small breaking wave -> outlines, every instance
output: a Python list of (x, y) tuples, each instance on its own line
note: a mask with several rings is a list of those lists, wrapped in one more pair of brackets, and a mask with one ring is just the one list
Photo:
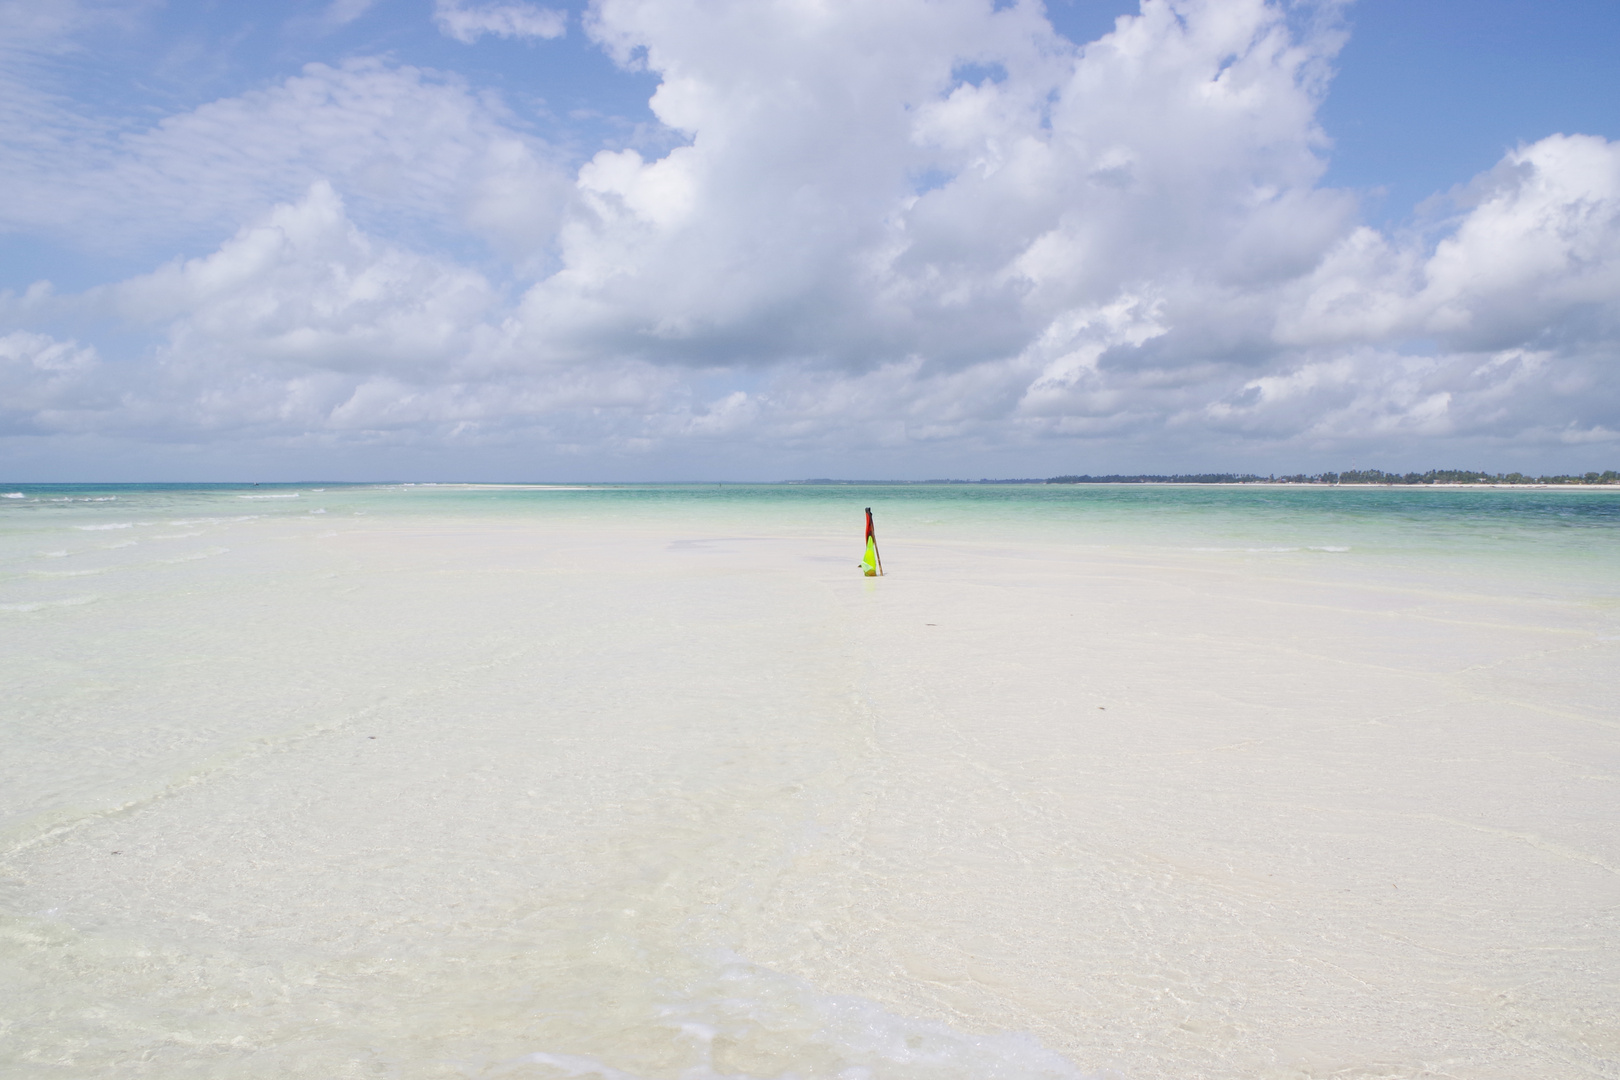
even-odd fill
[(134, 523), (110, 523), (108, 524), (84, 525), (75, 526), (76, 529), (83, 531), (103, 531), (133, 528)]
[[(664, 1043), (663, 1062), (651, 1075), (664, 1075), (678, 1069), (683, 1080), (763, 1080), (797, 1073), (764, 1073), (738, 1066), (742, 1060), (817, 1063), (815, 1073), (845, 1080), (982, 1080), (1088, 1080), (1089, 1075), (1027, 1033), (971, 1034), (939, 1022), (901, 1016), (866, 998), (825, 994), (801, 978), (774, 971), (732, 956), (683, 989), (682, 1000), (665, 1003), (645, 1019), (637, 1041), (644, 1047)], [(505, 1067), (540, 1066), (553, 1075), (620, 1080), (647, 1080), (648, 1070), (627, 1070), (599, 1057), (547, 1050), (528, 1054), (507, 1063)]]
[(1307, 546), (1248, 546), (1244, 547), (1226, 546), (1210, 546), (1194, 547), (1187, 550), (1203, 553), (1281, 554), (1306, 551), (1330, 553), (1340, 553), (1352, 550), (1349, 546), (1329, 545), (1311, 545)]
[(158, 560), (159, 564), (170, 565), (200, 560), (226, 553), (231, 549), (223, 547), (216, 547), (168, 559)]
[(1303, 550), (1298, 546), (1231, 547), (1215, 546), (1192, 547), (1192, 551), (1204, 553), (1235, 553), (1258, 554), (1292, 553)]
[(100, 598), (96, 593), (84, 596), (64, 598), (50, 601), (29, 602), (21, 603), (0, 603), (0, 611), (27, 613), (49, 608), (80, 606), (94, 602)]
[(294, 499), (300, 497), (300, 493), (293, 493), (261, 494), (256, 495), (252, 494), (239, 495), (238, 498), (252, 500), (287, 499)]

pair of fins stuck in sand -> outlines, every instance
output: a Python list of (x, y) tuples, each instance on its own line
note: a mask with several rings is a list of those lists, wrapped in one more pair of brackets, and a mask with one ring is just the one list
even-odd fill
[(865, 551), (862, 559), (858, 565), (867, 577), (878, 576), (883, 573), (881, 561), (877, 547), (871, 508), (867, 507), (865, 511), (866, 516)]

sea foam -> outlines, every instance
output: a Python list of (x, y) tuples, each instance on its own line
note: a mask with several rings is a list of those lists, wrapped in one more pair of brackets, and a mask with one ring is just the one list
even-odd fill
[(70, 597), (46, 601), (0, 604), (0, 611), (7, 611), (24, 613), (59, 607), (74, 607), (92, 603), (101, 598), (97, 595), (92, 594), (80, 596)]
[[(708, 960), (706, 977), (680, 988), (689, 996), (657, 1005), (645, 1020), (639, 1041), (643, 1046), (662, 1044), (658, 1074), (679, 1063), (683, 1080), (772, 1080), (800, 1074), (798, 1068), (780, 1069), (792, 1062), (839, 1080), (1104, 1080), (1099, 1074), (1086, 1073), (1028, 1033), (971, 1034), (936, 1021), (903, 1016), (861, 996), (824, 994), (807, 981), (730, 956)], [(570, 1077), (600, 1077), (604, 1080), (650, 1080), (647, 1069), (607, 1054), (595, 1055), (536, 1050), (506, 1065), (539, 1064)]]

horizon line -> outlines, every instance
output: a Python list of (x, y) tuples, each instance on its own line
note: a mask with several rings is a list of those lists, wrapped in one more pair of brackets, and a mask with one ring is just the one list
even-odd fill
[(0, 480), (0, 487), (35, 488), (100, 487), (183, 487), (394, 486), (533, 487), (578, 486), (603, 487), (655, 485), (668, 486), (787, 486), (1076, 485), (1325, 486), (1431, 486), (1620, 485), (1620, 471), (1612, 469), (1579, 473), (1539, 474), (1455, 469), (1391, 472), (1373, 468), (1311, 473), (1265, 474), (1238, 472), (1068, 474), (1050, 477), (998, 478), (861, 479), (822, 477), (769, 480), (666, 479), (616, 480), (466, 480), (361, 479), (237, 480), (32, 481)]

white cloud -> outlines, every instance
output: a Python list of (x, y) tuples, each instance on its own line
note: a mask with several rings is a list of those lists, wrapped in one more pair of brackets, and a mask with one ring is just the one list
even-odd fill
[(514, 38), (556, 39), (565, 35), (567, 23), (566, 12), (523, 2), (495, 2), (477, 3), (466, 0), (435, 0), (434, 19), (443, 34), (467, 44), (472, 44), (485, 34)]
[(17, 331), (0, 336), (0, 434), (56, 432), (82, 427), (85, 416), (107, 407), (108, 397), (94, 380), (101, 365), (96, 349), (71, 340), (60, 341), (46, 334)]
[[(1291, 32), (1279, 7), (1256, 2), (1148, 2), (1112, 34), (1076, 52), (1055, 37), (1031, 5), (992, 12), (973, 4), (836, 9), (603, 0), (589, 30), (625, 62), (638, 56), (664, 79), (652, 106), (691, 143), (651, 162), (631, 153), (601, 153), (579, 176), (583, 197), (563, 233), (564, 269), (528, 295), (524, 315), (586, 351), (594, 343), (676, 364), (721, 359), (777, 373), (754, 393), (756, 438), (803, 437), (814, 394), (871, 419), (863, 428), (873, 445), (952, 438), (1025, 446), (1049, 439), (1237, 433), (1272, 442), (1476, 435), (1502, 438), (1613, 419), (1612, 395), (1590, 396), (1602, 351), (1550, 348), (1549, 334), (1616, 340), (1620, 229), (1613, 203), (1614, 147), (1597, 138), (1552, 138), (1516, 152), (1466, 191), (1464, 209), (1440, 236), (1401, 242), (1355, 226), (1353, 197), (1317, 187), (1327, 146), (1314, 118), (1341, 35), (1328, 11), (1303, 38)], [(1411, 356), (1396, 345), (1414, 335), (1442, 338), (1442, 353)], [(952, 79), (963, 63), (1005, 72), (1005, 78)]]
[(97, 135), (63, 121), (35, 122), (19, 153), (0, 157), (0, 183), (9, 195), (0, 205), (0, 228), (62, 236), (96, 249), (135, 250), (157, 238), (194, 237), (232, 230), (278, 201), (296, 197), (318, 179), (338, 184), (369, 218), (395, 232), (472, 229), (511, 257), (532, 254), (549, 242), (568, 191), (567, 177), (541, 142), (514, 129), (496, 98), (474, 92), (456, 78), (361, 58), (336, 67), (316, 63), (274, 87), (212, 102), (136, 132)]
[[(454, 419), (467, 395), (462, 385), (488, 355), (498, 331), (486, 323), (496, 294), (478, 273), (378, 242), (352, 225), (331, 185), (318, 181), (298, 204), (278, 206), (263, 222), (244, 229), (209, 256), (173, 263), (104, 291), (97, 299), (130, 322), (155, 325), (163, 336), (153, 355), (163, 382), (149, 389), (149, 410), (170, 410), (176, 426), (224, 429), (251, 427), (280, 431), (329, 428), (393, 428), (405, 423)], [(427, 406), (437, 400), (440, 416)]]
[[(1273, 285), (1308, 269), (1343, 232), (1355, 209), (1347, 195), (1316, 190), (1322, 141), (1312, 119), (1337, 34), (1296, 43), (1278, 9), (1256, 2), (1149, 3), (1113, 35), (1080, 51), (1053, 33), (1034, 3), (993, 11), (981, 4), (902, 2), (846, 8), (605, 0), (595, 8), (590, 32), (622, 58), (645, 48), (645, 64), (663, 77), (652, 108), (691, 142), (652, 162), (630, 152), (602, 152), (580, 172), (581, 199), (562, 232), (563, 271), (530, 293), (530, 316), (581, 335), (638, 344), (649, 356), (720, 358), (756, 363), (809, 359), (858, 369), (916, 354), (945, 367), (1015, 356), (1079, 314), (1152, 292), (1174, 328), (1201, 317), (1215, 293)], [(1006, 72), (1005, 78), (964, 81), (953, 74), (969, 63)]]
[(38, 50), (46, 52), (71, 51), (75, 49), (74, 34), (98, 26), (126, 30), (141, 12), (154, 6), (153, 0), (52, 0), (48, 3), (40, 3), (35, 0), (0, 0), (0, 48), (7, 51)]
[(442, 377), (473, 350), (469, 339), (493, 304), (494, 293), (480, 274), (373, 241), (351, 223), (330, 184), (318, 181), (298, 204), (277, 207), (263, 223), (242, 230), (212, 255), (171, 264), (110, 289), (107, 299), (130, 321), (169, 323), (172, 328), (166, 358), (219, 367), (232, 364), (334, 370), (430, 370)]
[(344, 26), (354, 21), (367, 12), (374, 4), (376, 0), (331, 0), (322, 19), (330, 26)]
[[(212, 252), (98, 291), (83, 301), (152, 329), (146, 382), (97, 401), (108, 427), (453, 445), (537, 441), (559, 452), (670, 460), (724, 446), (754, 462), (845, 462), (869, 450), (894, 463), (987, 458), (1049, 462), (1082, 447), (1108, 448), (1122, 467), (1218, 465), (1207, 454), (1334, 453), (1360, 446), (1611, 446), (1620, 424), (1620, 146), (1592, 136), (1548, 136), (1452, 193), (1452, 216), (1427, 229), (1387, 234), (1358, 224), (1353, 194), (1319, 188), (1328, 144), (1315, 119), (1342, 36), (1330, 3), (1302, 30), (1266, 0), (1148, 0), (1110, 34), (1081, 48), (1056, 35), (1033, 0), (996, 10), (982, 0), (899, 0), (863, 6), (693, 0), (598, 0), (586, 30), (610, 54), (661, 79), (651, 106), (679, 143), (661, 156), (643, 148), (601, 147), (570, 175), (491, 98), (453, 78), (371, 59), (309, 68), (289, 81), (172, 117), (148, 130), (13, 163), (14, 221), (116, 236), (134, 204), (169, 230), (253, 221)], [(467, 269), (441, 243), (459, 230), (488, 238), (513, 260), (508, 280)], [(490, 7), (440, 4), (435, 17), (452, 37), (499, 31)], [(17, 305), (0, 311), (32, 343), (40, 325)], [(49, 392), (66, 402), (91, 382), (78, 374)], [(55, 379), (29, 360), (27, 386)]]
[(107, 137), (109, 124), (76, 109), (69, 96), (72, 79), (61, 80), (54, 68), (66, 59), (83, 59), (89, 51), (83, 39), (99, 34), (126, 34), (135, 28), (143, 11), (152, 8), (154, 0), (55, 0), (45, 4), (32, 0), (0, 0), (0, 148), (0, 194), (0, 235), (33, 227), (34, 188), (49, 189), (52, 180), (71, 166), (63, 145), (96, 146)]
[(1620, 300), (1620, 146), (1593, 136), (1554, 136), (1507, 154), (1501, 165), (1476, 181), (1462, 197), (1469, 210), (1453, 235), (1441, 241), (1426, 266), (1426, 284), (1416, 303), (1427, 310), (1426, 325), (1431, 331), (1470, 344), (1511, 345), (1535, 338), (1548, 326), (1569, 326), (1572, 315), (1581, 308), (1606, 308), (1606, 327), (1612, 334)]
[(65, 314), (78, 317), (112, 316), (155, 335), (142, 366), (115, 376), (91, 348), (22, 330), (0, 338), (0, 392), (8, 399), (4, 419), (10, 433), (72, 429), (166, 440), (330, 438), (341, 442), (500, 441), (517, 429), (565, 432), (570, 412), (585, 411), (599, 418), (592, 439), (639, 436), (644, 418), (680, 408), (681, 391), (668, 376), (643, 364), (609, 360), (587, 365), (546, 364), (516, 347), (499, 292), (478, 272), (375, 239), (355, 226), (331, 185), (317, 181), (300, 201), (281, 205), (204, 257), (175, 261), (152, 272), (78, 297), (58, 298), (41, 286), (22, 298), (0, 296), (0, 314), (15, 320)]
[(1456, 194), (1462, 211), (1447, 234), (1432, 246), (1421, 239), (1402, 244), (1366, 228), (1358, 229), (1332, 250), (1311, 275), (1298, 305), (1283, 308), (1278, 324), (1279, 340), (1302, 343), (1364, 340), (1378, 337), (1432, 335), (1464, 348), (1506, 348), (1539, 340), (1545, 335), (1613, 337), (1620, 328), (1620, 146), (1592, 136), (1555, 135), (1508, 153), (1499, 165)]

